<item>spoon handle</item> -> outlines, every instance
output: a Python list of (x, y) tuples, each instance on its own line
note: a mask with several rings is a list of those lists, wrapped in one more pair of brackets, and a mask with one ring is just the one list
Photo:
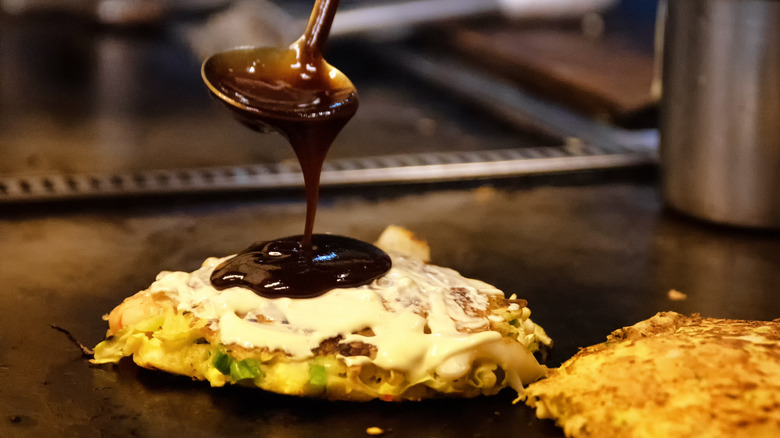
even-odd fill
[(308, 53), (316, 56), (320, 56), (327, 40), (340, 0), (316, 0), (303, 37), (303, 45)]

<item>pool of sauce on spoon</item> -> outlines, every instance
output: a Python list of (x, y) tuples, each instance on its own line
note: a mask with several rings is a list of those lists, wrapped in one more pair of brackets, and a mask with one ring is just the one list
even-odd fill
[(305, 34), (288, 49), (240, 49), (213, 62), (204, 64), (204, 76), (207, 71), (219, 92), (241, 106), (228, 105), (240, 122), (259, 132), (277, 131), (287, 138), (296, 154), (303, 173), (307, 204), (304, 234), (254, 244), (237, 255), (216, 267), (211, 276), (212, 285), (220, 290), (235, 286), (248, 287), (261, 296), (273, 298), (281, 297), (302, 298), (315, 297), (335, 288), (352, 287), (366, 284), (387, 272), (391, 266), (391, 260), (385, 252), (368, 243), (346, 237), (313, 233), (322, 166), (332, 142), (358, 109), (358, 99), (354, 87), (348, 79), (324, 61), (321, 52), (338, 5), (338, 0), (317, 0)]

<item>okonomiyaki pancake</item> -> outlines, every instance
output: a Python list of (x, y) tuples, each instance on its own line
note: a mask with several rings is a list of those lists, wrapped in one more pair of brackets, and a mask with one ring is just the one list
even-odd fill
[(213, 270), (231, 257), (207, 259), (196, 272), (161, 272), (151, 287), (128, 298), (105, 317), (109, 324), (107, 339), (95, 347), (93, 363), (115, 363), (126, 356), (142, 367), (183, 375), (218, 386), (240, 383), (283, 394), (346, 400), (417, 400), (440, 396), (470, 397), (494, 394), (506, 386), (522, 394), (523, 386), (546, 375), (547, 369), (533, 356), (552, 345), (544, 330), (532, 321), (526, 301), (510, 296), (483, 282), (463, 277), (455, 271), (427, 263), (428, 247), (402, 228), (389, 227), (376, 244), (389, 254), (393, 265), (387, 273), (363, 286), (330, 290), (314, 298), (266, 298), (240, 286), (218, 290), (209, 282)]
[(526, 404), (536, 408), (537, 417), (555, 419), (569, 437), (780, 437), (780, 318), (773, 321), (755, 321), (709, 318), (698, 315), (686, 316), (673, 312), (662, 312), (645, 321), (613, 332), (604, 343), (584, 348), (560, 367), (550, 371), (550, 376), (528, 386)]

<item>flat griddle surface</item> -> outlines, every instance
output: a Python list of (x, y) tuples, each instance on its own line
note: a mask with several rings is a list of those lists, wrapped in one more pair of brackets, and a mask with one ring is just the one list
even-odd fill
[[(279, 396), (245, 388), (211, 388), (206, 384), (139, 368), (127, 360), (116, 366), (91, 366), (63, 334), (50, 328), (51, 323), (67, 329), (81, 342), (91, 346), (101, 340), (107, 325), (100, 317), (127, 296), (147, 286), (159, 270), (194, 270), (205, 256), (234, 253), (252, 239), (299, 233), (304, 206), (297, 200), (222, 200), (90, 205), (6, 212), (0, 220), (2, 261), (0, 304), (0, 388), (0, 431), (3, 436), (265, 436), (318, 436), (361, 437), (371, 425), (393, 432), (391, 436), (493, 437), (523, 431), (524, 436), (562, 436), (550, 422), (536, 420), (530, 408), (512, 404), (512, 391), (473, 400), (441, 400), (416, 403), (336, 403)], [(557, 344), (547, 363), (553, 367), (575, 353), (579, 347), (602, 341), (609, 332), (667, 309), (716, 317), (771, 319), (780, 315), (776, 286), (780, 277), (780, 240), (775, 235), (722, 229), (689, 221), (661, 209), (654, 182), (617, 180), (558, 186), (543, 184), (536, 186), (499, 184), (491, 188), (441, 188), (388, 195), (375, 192), (373, 201), (349, 192), (325, 195), (317, 229), (371, 240), (389, 223), (403, 224), (428, 239), (436, 262), (492, 283), (529, 301), (534, 319), (546, 328)], [(688, 294), (687, 301), (670, 302), (666, 292), (673, 287)]]
[[(233, 254), (255, 241), (302, 233), (305, 206), (299, 190), (148, 197), (0, 205), (0, 436), (213, 437), (366, 437), (366, 427), (382, 427), (388, 436), (465, 437), (560, 437), (563, 433), (549, 421), (538, 421), (526, 406), (512, 403), (513, 391), (471, 400), (435, 400), (416, 403), (337, 403), (280, 396), (246, 388), (211, 388), (206, 384), (137, 367), (127, 359), (116, 366), (93, 366), (55, 325), (68, 330), (80, 342), (92, 347), (104, 337), (107, 326), (101, 317), (128, 296), (148, 286), (160, 270), (195, 270), (206, 257)], [(663, 209), (654, 168), (543, 177), (437, 184), (331, 189), (323, 191), (315, 231), (347, 235), (372, 242), (389, 223), (405, 226), (430, 242), (434, 262), (493, 284), (528, 301), (534, 318), (556, 342), (547, 364), (554, 367), (575, 354), (578, 348), (600, 342), (613, 330), (667, 310), (728, 318), (771, 319), (780, 316), (780, 235), (770, 232), (733, 230), (691, 221)], [(140, 33), (101, 29), (62, 20), (21, 23), (5, 21), (0, 26), (0, 173), (102, 171), (275, 162), (293, 157), (278, 137), (260, 137), (239, 127), (209, 98), (199, 79), (197, 62), (180, 53), (165, 30)], [(538, 145), (534, 139), (409, 83), (392, 71), (383, 76), (366, 66), (351, 69), (365, 105), (333, 147), (334, 156), (355, 157), (372, 153), (495, 149)], [(673, 288), (689, 294), (686, 301), (669, 301), (667, 291)], [(140, 89), (143, 72), (154, 72), (153, 79)], [(331, 58), (356, 59), (349, 50)]]

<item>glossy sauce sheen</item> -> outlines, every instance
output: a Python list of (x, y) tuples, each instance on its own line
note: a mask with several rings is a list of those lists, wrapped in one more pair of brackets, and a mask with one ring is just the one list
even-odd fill
[(301, 246), (301, 236), (295, 236), (254, 244), (239, 254), (216, 267), (211, 275), (211, 283), (217, 290), (237, 286), (249, 288), (259, 295), (270, 298), (283, 296), (297, 298), (305, 298), (317, 296), (333, 288), (345, 288), (363, 285), (384, 274), (391, 268), (391, 259), (385, 252), (370, 244), (351, 238), (333, 235), (315, 234), (312, 239), (312, 247), (310, 251)]
[[(289, 138), (294, 138), (297, 131), (311, 129), (322, 129), (334, 131), (333, 138), (356, 112), (358, 107), (358, 98), (352, 84), (319, 56), (312, 55), (307, 59), (303, 59), (300, 48), (246, 48), (232, 50), (229, 56), (209, 60), (206, 65), (206, 71), (218, 92), (237, 104), (230, 107), (241, 122), (253, 129), (263, 132), (274, 130)], [(327, 147), (331, 146), (328, 141), (321, 141), (310, 148)], [(319, 126), (308, 126), (314, 122), (320, 122)]]
[(313, 235), (313, 229), (318, 199), (321, 170), (327, 153), (335, 137), (358, 110), (358, 98), (354, 87), (347, 77), (325, 62), (321, 52), (338, 6), (339, 0), (317, 0), (304, 35), (289, 48), (239, 49), (209, 59), (203, 66), (203, 75), (212, 92), (220, 98), (243, 124), (262, 132), (277, 131), (287, 138), (296, 154), (304, 177), (307, 207), (304, 234), (299, 237), (284, 238), (256, 244), (216, 268), (211, 278), (214, 288), (221, 289), (236, 286), (248, 287), (262, 296), (303, 298), (317, 296), (332, 289), (363, 285), (386, 273), (391, 265), (389, 256), (371, 244), (339, 236)]

